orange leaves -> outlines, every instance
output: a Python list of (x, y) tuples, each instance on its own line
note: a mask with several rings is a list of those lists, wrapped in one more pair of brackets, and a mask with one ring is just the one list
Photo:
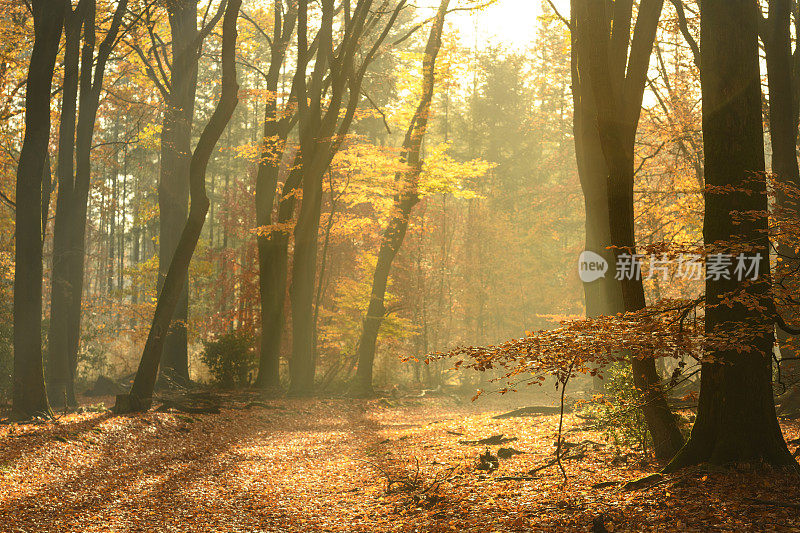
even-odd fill
[[(564, 485), (556, 468), (544, 468), (529, 476), (527, 472), (553, 460), (557, 415), (495, 420), (492, 416), (530, 398), (482, 399), (477, 405), (459, 406), (449, 400), (402, 399), (355, 402), (344, 400), (271, 400), (253, 409), (225, 409), (221, 414), (188, 416), (172, 413), (151, 413), (127, 418), (91, 413), (65, 415), (53, 424), (0, 426), (0, 519), (3, 529), (34, 531), (265, 531), (287, 533), (324, 532), (501, 531), (588, 531), (594, 518), (603, 512), (608, 531), (707, 531), (714, 528), (731, 531), (789, 531), (800, 526), (796, 510), (753, 503), (747, 500), (794, 502), (800, 500), (797, 484), (786, 474), (773, 472), (691, 470), (665, 477), (660, 484), (633, 491), (620, 490), (621, 485), (657, 470), (638, 451), (606, 445), (600, 434), (569, 414), (566, 418), (568, 442), (584, 447), (584, 457), (564, 461), (570, 484)], [(476, 458), (484, 448), (458, 444), (458, 440), (477, 440), (500, 433), (515, 437), (514, 448), (526, 453), (501, 460), (495, 473), (475, 470)], [(387, 491), (386, 478), (374, 464), (409, 489)], [(796, 422), (783, 428), (789, 441), (799, 435)], [(494, 456), (499, 446), (489, 446)]]

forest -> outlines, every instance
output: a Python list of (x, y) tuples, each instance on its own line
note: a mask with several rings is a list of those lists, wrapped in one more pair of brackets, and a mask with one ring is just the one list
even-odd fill
[(0, 532), (646, 532), (799, 532), (800, 519), (800, 1), (777, 0), (0, 0), (0, 497)]

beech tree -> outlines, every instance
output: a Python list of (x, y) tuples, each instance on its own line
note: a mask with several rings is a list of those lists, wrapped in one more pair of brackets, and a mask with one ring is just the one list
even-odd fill
[[(275, 228), (266, 230), (272, 223), (273, 206), (277, 193), (278, 180), (287, 145), (287, 139), (292, 127), (296, 122), (296, 95), (289, 98), (279, 117), (278, 91), (281, 72), (297, 21), (298, 11), (298, 0), (288, 0), (284, 12), (284, 1), (275, 1), (272, 38), (268, 40), (270, 51), (270, 63), (265, 79), (267, 91), (262, 145), (256, 179), (256, 221), (258, 226), (259, 290), (261, 301), (260, 359), (256, 385), (261, 388), (276, 389), (280, 386), (279, 379), (280, 348), (283, 326), (283, 314), (286, 290), (288, 242), (288, 232), (282, 230), (281, 225), (286, 223), (293, 213), (294, 199), (293, 192), (299, 184), (299, 171), (292, 172), (293, 180), (286, 180), (279, 199), (280, 206)], [(294, 166), (294, 151), (286, 166)], [(266, 38), (267, 33), (260, 29)]]
[[(192, 132), (198, 73), (198, 64), (203, 42), (223, 16), (226, 0), (220, 3), (215, 15), (208, 17), (211, 6), (210, 0), (203, 17), (203, 26), (198, 29), (198, 0), (170, 0), (165, 3), (170, 27), (171, 41), (169, 45), (170, 54), (166, 53), (167, 47), (156, 32), (157, 14), (152, 4), (144, 4), (142, 16), (150, 45), (146, 47), (136, 40), (129, 40), (128, 44), (144, 63), (148, 75), (161, 94), (165, 105), (162, 124), (160, 152), (160, 173), (158, 185), (159, 225), (159, 244), (158, 251), (159, 267), (158, 290), (163, 286), (186, 220), (190, 191), (190, 168)], [(167, 382), (185, 383), (189, 380), (187, 323), (188, 317), (188, 278), (181, 291), (175, 314), (164, 344), (165, 355), (161, 371)]]
[(371, 293), (358, 344), (358, 359), (356, 376), (351, 391), (352, 396), (363, 397), (373, 395), (372, 376), (378, 334), (386, 312), (384, 304), (389, 275), (393, 261), (402, 244), (406, 234), (412, 209), (419, 201), (419, 180), (422, 168), (421, 148), (428, 124), (435, 85), (436, 61), (442, 42), (442, 33), (449, 0), (442, 0), (436, 13), (424, 53), (422, 75), (422, 92), (419, 103), (409, 125), (403, 143), (400, 160), (409, 169), (396, 173), (395, 180), (400, 186), (391, 218), (384, 230), (373, 279)]
[[(334, 18), (337, 11), (334, 0), (323, 0), (321, 4), (321, 18), (313, 69), (307, 81), (307, 68), (312, 58), (313, 47), (308, 44), (308, 1), (300, 0), (298, 18), (298, 63), (295, 78), (297, 90), (300, 161), (302, 168), (302, 200), (294, 233), (295, 242), (290, 291), (292, 310), (292, 355), (290, 361), (290, 393), (297, 395), (307, 395), (313, 393), (315, 369), (314, 324), (313, 315), (318, 245), (318, 233), (322, 201), (323, 178), (335, 154), (341, 146), (354, 119), (361, 97), (361, 87), (368, 67), (381, 49), (406, 1), (400, 0), (392, 11), (387, 11), (388, 1), (374, 9), (372, 0), (359, 0), (353, 9), (349, 1), (342, 4), (343, 32), (340, 42), (334, 43)], [(363, 39), (374, 33), (378, 35), (366, 46)], [(366, 50), (359, 64), (358, 59), (360, 46)]]
[[(602, 1), (573, 1), (573, 30), (578, 56), (577, 67), (582, 83), (582, 94), (591, 89), (593, 100), (587, 103), (587, 109), (594, 109), (595, 115), (581, 118), (595, 123), (607, 174), (605, 187), (596, 183), (603, 175), (593, 173), (582, 180), (591, 195), (607, 195), (608, 243), (614, 249), (614, 258), (623, 253), (636, 256), (633, 189), (635, 169), (634, 150), (651, 53), (664, 0), (642, 0), (631, 37), (633, 0), (619, 1), (610, 6)], [(643, 409), (657, 457), (666, 461), (673, 457), (683, 443), (683, 439), (663, 393), (653, 357), (631, 357), (634, 381), (643, 396)], [(635, 312), (647, 307), (641, 277), (627, 276), (619, 283), (623, 311)], [(591, 158), (597, 144), (581, 146), (577, 152), (585, 157), (584, 168), (596, 172), (602, 165)], [(602, 243), (604, 229), (592, 231), (592, 239)], [(593, 132), (583, 142), (594, 143)], [(596, 215), (598, 221), (602, 221), (603, 215)]]
[[(57, 172), (58, 190), (54, 231), (50, 329), (48, 341), (48, 393), (53, 405), (76, 405), (74, 386), (80, 338), (84, 274), (86, 221), (92, 169), (91, 149), (106, 66), (119, 32), (128, 2), (124, 0), (118, 2), (109, 28), (95, 55), (96, 37), (96, 0), (81, 0), (74, 10), (70, 7), (64, 19), (65, 46), (64, 77)], [(78, 57), (81, 29), (83, 27), (83, 42), (79, 70)], [(79, 104), (76, 129), (76, 105)], [(80, 97), (77, 102), (79, 85)]]
[[(706, 188), (704, 232), (705, 244), (715, 252), (733, 256), (743, 253), (760, 258), (759, 279), (750, 282), (709, 276), (706, 282), (705, 333), (712, 338), (702, 363), (700, 396), (697, 417), (688, 442), (667, 467), (667, 471), (701, 463), (723, 464), (737, 462), (798, 467), (788, 449), (776, 417), (771, 381), (771, 358), (774, 341), (773, 318), (759, 308), (771, 309), (770, 281), (764, 146), (762, 122), (758, 36), (759, 6), (754, 0), (702, 0), (700, 48)], [(735, 213), (753, 213), (741, 218)]]
[(26, 418), (37, 414), (47, 416), (51, 413), (44, 382), (41, 332), (43, 267), (42, 262), (43, 227), (42, 220), (43, 176), (46, 170), (49, 175), (48, 150), (50, 127), (50, 102), (55, 63), (62, 31), (67, 3), (61, 0), (32, 0), (35, 38), (28, 71), (25, 101), (25, 134), (16, 174), (16, 208), (15, 213), (16, 233), (14, 290), (14, 351), (12, 409), (14, 418)]
[(222, 39), (221, 67), (222, 73), (221, 92), (216, 108), (201, 134), (190, 160), (190, 211), (171, 261), (168, 272), (160, 291), (153, 319), (135, 379), (129, 393), (117, 396), (115, 411), (119, 413), (145, 411), (150, 408), (164, 344), (175, 309), (179, 302), (187, 276), (192, 256), (199, 240), (209, 207), (205, 183), (208, 162), (238, 103), (238, 87), (236, 67), (237, 20), (242, 0), (228, 0), (224, 13)]
[[(780, 287), (792, 282), (796, 283), (796, 272), (800, 259), (787, 242), (792, 232), (779, 220), (796, 218), (799, 212), (797, 193), (800, 189), (800, 170), (797, 157), (798, 125), (800, 118), (800, 47), (792, 48), (792, 13), (794, 2), (790, 0), (770, 0), (768, 18), (760, 17), (759, 30), (764, 46), (768, 79), (769, 101), (769, 127), (772, 152), (772, 172), (775, 183), (777, 230), (774, 243), (778, 258), (776, 266), (774, 283)], [(777, 333), (783, 359), (789, 360), (797, 356), (797, 351), (788, 338), (788, 332), (778, 325)], [(790, 322), (797, 322), (798, 316), (795, 306), (784, 300), (777, 306)], [(795, 17), (795, 30), (800, 26), (800, 21)]]

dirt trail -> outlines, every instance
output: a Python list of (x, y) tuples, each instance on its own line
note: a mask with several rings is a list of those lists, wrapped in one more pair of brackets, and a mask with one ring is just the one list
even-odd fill
[[(225, 409), (218, 416), (151, 413), (133, 417), (118, 417), (105, 413), (74, 414), (50, 424), (0, 427), (0, 532), (82, 531), (374, 532), (379, 531), (590, 531), (592, 519), (603, 513), (610, 531), (800, 531), (800, 513), (795, 509), (762, 502), (800, 503), (800, 483), (786, 474), (692, 470), (668, 477), (646, 489), (625, 492), (620, 485), (592, 488), (602, 482), (631, 480), (656, 471), (657, 465), (642, 462), (636, 453), (625, 450), (627, 462), (595, 432), (573, 430), (584, 422), (568, 415), (566, 440), (583, 446), (564, 464), (570, 480), (565, 485), (556, 466), (527, 475), (530, 470), (552, 462), (558, 417), (552, 415), (496, 420), (497, 409), (479, 410), (444, 399), (353, 401), (337, 400), (276, 400), (248, 410)], [(458, 443), (502, 434), (518, 440), (487, 448), (494, 454), (503, 446), (526, 453), (500, 460), (497, 471), (476, 470), (476, 459), (487, 447)], [(798, 425), (784, 427), (788, 439), (798, 438)], [(400, 482), (387, 492), (387, 477)]]

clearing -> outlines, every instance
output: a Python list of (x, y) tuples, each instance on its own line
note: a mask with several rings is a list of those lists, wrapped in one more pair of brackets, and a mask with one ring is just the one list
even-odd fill
[[(559, 415), (546, 415), (499, 419), (491, 418), (516, 406), (504, 399), (459, 402), (451, 398), (355, 400), (269, 400), (252, 404), (231, 404), (217, 415), (152, 412), (127, 418), (100, 411), (69, 414), (49, 423), (0, 426), (0, 531), (193, 531), (290, 532), (325, 531), (360, 532), (389, 531), (591, 531), (593, 520), (602, 514), (608, 531), (800, 531), (800, 486), (796, 477), (779, 472), (760, 474), (744, 469), (694, 469), (646, 482), (633, 489), (623, 484), (659, 470), (636, 451), (615, 448), (585, 421), (568, 414), (565, 418), (565, 484), (558, 465), (553, 464)], [(493, 458), (481, 465), (477, 458), (488, 449), (496, 456), (500, 447), (525, 452), (500, 459), (496, 470)], [(800, 427), (795, 421), (784, 421), (785, 437), (797, 448)], [(502, 434), (514, 441), (490, 446), (464, 443)]]

